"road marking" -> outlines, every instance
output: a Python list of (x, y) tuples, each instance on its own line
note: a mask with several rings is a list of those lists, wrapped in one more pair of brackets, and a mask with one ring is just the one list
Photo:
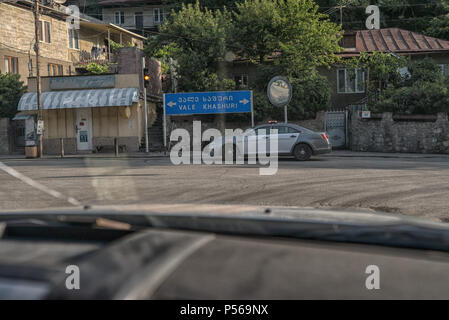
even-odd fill
[(57, 191), (51, 189), (43, 185), (24, 175), (12, 168), (8, 166), (1, 162), (0, 163), (0, 169), (12, 176), (33, 187), (58, 199), (64, 200), (75, 206), (80, 206), (81, 204), (79, 201), (72, 197), (68, 197), (64, 195)]

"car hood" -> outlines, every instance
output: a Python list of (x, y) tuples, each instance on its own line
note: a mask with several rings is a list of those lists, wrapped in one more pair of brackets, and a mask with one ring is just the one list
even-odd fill
[(39, 215), (82, 215), (91, 216), (138, 215), (165, 216), (169, 215), (191, 217), (212, 217), (253, 219), (307, 222), (316, 223), (341, 224), (368, 226), (396, 224), (413, 224), (427, 227), (446, 228), (449, 232), (449, 224), (417, 218), (395, 213), (396, 214), (387, 213), (366, 209), (321, 209), (305, 207), (266, 206), (246, 205), (191, 204), (140, 204), (138, 205), (115, 205), (72, 207), (26, 210), (0, 210), (0, 217), (8, 215), (20, 216)]

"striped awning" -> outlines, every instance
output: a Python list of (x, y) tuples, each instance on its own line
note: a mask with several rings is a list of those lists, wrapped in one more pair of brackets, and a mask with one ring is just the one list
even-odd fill
[[(96, 107), (129, 106), (138, 101), (138, 88), (116, 88), (114, 89), (78, 90), (62, 91), (43, 92), (41, 97), (42, 105), (42, 109), (46, 110), (75, 108)], [(34, 91), (29, 93), (25, 93), (21, 98), (18, 105), (18, 111), (37, 110), (37, 95)]]

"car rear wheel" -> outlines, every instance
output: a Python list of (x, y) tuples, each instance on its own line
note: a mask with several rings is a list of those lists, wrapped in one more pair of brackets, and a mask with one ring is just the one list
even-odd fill
[(296, 145), (293, 151), (293, 155), (297, 161), (304, 161), (309, 160), (312, 154), (312, 150), (311, 149), (308, 145), (304, 144), (300, 144)]

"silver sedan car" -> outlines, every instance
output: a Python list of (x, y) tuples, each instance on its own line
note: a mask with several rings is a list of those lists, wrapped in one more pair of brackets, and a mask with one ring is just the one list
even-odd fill
[[(277, 137), (278, 141), (278, 149), (276, 153), (279, 155), (289, 155), (293, 156), (300, 161), (307, 161), (312, 155), (316, 155), (328, 153), (332, 151), (332, 147), (327, 135), (325, 132), (316, 132), (294, 124), (278, 123), (274, 124), (266, 124), (260, 125), (246, 131), (242, 136), (232, 137), (224, 137), (219, 141), (214, 141), (207, 145), (205, 150), (212, 152), (221, 148), (223, 157), (228, 153), (232, 152), (234, 160), (239, 155), (247, 156), (251, 154), (258, 154), (258, 150), (256, 141), (266, 141), (266, 152), (270, 153), (270, 140)], [(270, 129), (277, 129), (276, 137), (271, 133)], [(242, 149), (241, 144), (236, 142), (241, 138), (240, 141), (244, 141)], [(247, 148), (253, 143), (253, 148)]]

